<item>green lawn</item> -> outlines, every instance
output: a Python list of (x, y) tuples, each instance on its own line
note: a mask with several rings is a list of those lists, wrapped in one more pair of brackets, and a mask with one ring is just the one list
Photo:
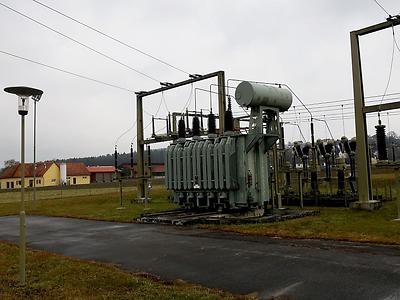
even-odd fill
[[(36, 192), (36, 199), (40, 200), (53, 199), (60, 199), (79, 196), (89, 196), (100, 195), (104, 194), (115, 193), (119, 191), (117, 184), (111, 184), (105, 187), (97, 187), (94, 185), (87, 186), (75, 188), (61, 189), (59, 187), (52, 189), (46, 189), (38, 188)], [(20, 201), (20, 193), (19, 189), (14, 191), (6, 192), (0, 192), (0, 204), (5, 203), (9, 203), (16, 202)], [(26, 189), (26, 200), (29, 201), (33, 199), (33, 189)], [(132, 192), (136, 189), (132, 186), (133, 187), (124, 187), (124, 191), (130, 191)]]
[[(123, 199), (125, 209), (118, 209), (120, 201), (119, 194), (115, 190), (111, 193), (107, 188), (107, 193), (99, 194), (97, 192), (86, 196), (74, 196), (42, 200), (38, 200), (36, 204), (31, 201), (26, 201), (26, 213), (36, 215), (58, 216), (112, 221), (131, 222), (145, 211), (145, 205), (136, 203), (131, 204), (131, 200), (135, 200), (136, 194), (132, 188), (124, 188)], [(177, 208), (167, 198), (167, 192), (162, 186), (155, 186), (151, 194), (152, 198), (148, 206), (149, 211), (157, 212)], [(12, 203), (4, 203), (0, 204), (0, 215), (7, 215), (18, 214), (20, 205), (17, 201)]]
[(327, 239), (350, 241), (379, 243), (400, 245), (400, 222), (393, 221), (397, 216), (397, 207), (395, 201), (390, 202), (385, 202), (381, 209), (374, 212), (353, 210), (348, 208), (318, 208), (310, 207), (304, 209), (317, 209), (321, 212), (319, 216), (308, 217), (275, 223), (261, 224), (225, 225), (213, 225), (201, 226), (208, 229), (235, 232), (245, 234), (260, 235), (293, 238)]
[[(209, 229), (236, 232), (247, 234), (274, 236), (293, 238), (312, 238), (395, 244), (400, 244), (400, 222), (391, 221), (397, 217), (396, 201), (384, 202), (383, 208), (374, 212), (358, 211), (346, 208), (309, 208), (321, 210), (320, 216), (309, 217), (270, 224), (218, 225), (201, 226)], [(27, 202), (26, 209), (27, 214), (69, 217), (99, 220), (131, 222), (144, 212), (144, 204), (133, 203), (129, 202), (137, 196), (133, 188), (124, 188), (124, 203), (125, 209), (119, 210), (119, 195), (114, 189), (111, 193), (109, 188), (104, 195), (97, 192), (86, 196), (76, 196), (43, 200), (39, 200), (36, 207), (31, 200)], [(163, 185), (155, 185), (151, 193), (152, 199), (148, 205), (149, 211), (154, 212), (178, 208), (168, 200), (168, 194)], [(0, 204), (0, 215), (19, 214), (19, 202)]]
[(115, 266), (78, 260), (41, 251), (27, 250), (27, 284), (24, 288), (18, 285), (18, 246), (6, 243), (0, 243), (0, 300), (29, 299), (47, 300), (54, 299), (156, 299), (253, 299), (255, 298), (237, 296), (214, 289), (210, 289), (186, 283), (180, 280), (172, 282), (164, 282), (153, 276), (144, 274), (136, 274), (123, 271)]

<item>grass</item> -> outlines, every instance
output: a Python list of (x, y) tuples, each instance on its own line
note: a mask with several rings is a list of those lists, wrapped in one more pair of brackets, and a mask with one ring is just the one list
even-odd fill
[(252, 299), (249, 297), (237, 296), (218, 290), (206, 288), (186, 283), (180, 280), (169, 282), (162, 281), (153, 276), (142, 274), (136, 274), (123, 271), (115, 266), (111, 265), (83, 261), (41, 251), (27, 250), (27, 286), (21, 287), (18, 283), (18, 246), (6, 243), (0, 243), (0, 299), (4, 300), (13, 299), (120, 299), (227, 299)]
[[(107, 187), (95, 187), (90, 186), (82, 188), (74, 188), (62, 189), (62, 190), (58, 187), (51, 189), (44, 189), (38, 188), (36, 194), (36, 199), (40, 200), (53, 199), (58, 199), (74, 197), (81, 196), (90, 196), (106, 194), (114, 193), (118, 192), (118, 187), (115, 185), (111, 185)], [(20, 202), (20, 190), (14, 190), (16, 191), (2, 192), (0, 194), (0, 204), (5, 203)], [(33, 189), (26, 189), (26, 200), (29, 201), (33, 199)], [(135, 187), (124, 187), (124, 190), (133, 192)]]
[[(275, 236), (290, 238), (302, 238), (325, 239), (392, 244), (400, 244), (400, 222), (392, 222), (397, 216), (396, 201), (384, 202), (383, 208), (373, 212), (352, 210), (347, 208), (318, 208), (322, 213), (318, 216), (310, 217), (269, 224), (218, 225), (201, 226), (202, 228), (256, 235)], [(119, 210), (119, 194), (114, 191), (103, 194), (94, 194), (86, 196), (76, 196), (43, 200), (39, 200), (35, 208), (33, 201), (28, 201), (26, 207), (27, 214), (78, 218), (110, 221), (131, 222), (144, 212), (144, 204), (132, 203), (128, 200), (134, 199), (136, 195), (132, 188), (124, 188), (125, 209)], [(155, 185), (151, 193), (152, 197), (148, 207), (150, 212), (156, 212), (178, 208), (167, 199), (168, 193), (162, 185)], [(2, 203), (0, 207), (0, 215), (6, 215), (19, 214), (19, 203)]]
[[(117, 209), (120, 203), (119, 198), (119, 193), (115, 192), (111, 192), (100, 194), (95, 194), (83, 196), (76, 196), (64, 197), (63, 199), (57, 198), (42, 200), (38, 200), (36, 205), (31, 201), (26, 201), (26, 213), (32, 215), (41, 215), (80, 218), (95, 220), (117, 221), (124, 222), (131, 222), (145, 211), (145, 205), (136, 203), (131, 204), (130, 201), (135, 199), (136, 193), (131, 189), (124, 188), (124, 192), (123, 196), (125, 209)], [(167, 198), (167, 192), (162, 186), (155, 186), (152, 191), (152, 199), (148, 206), (149, 211), (156, 212), (177, 208)], [(19, 213), (19, 202), (5, 203), (0, 205), (0, 215), (13, 215)]]
[[(391, 202), (385, 202), (381, 209), (374, 212), (354, 210), (347, 208), (317, 208), (321, 212), (319, 216), (308, 217), (275, 223), (259, 224), (227, 225), (211, 225), (201, 226), (204, 228), (245, 234), (271, 236), (289, 238), (316, 239), (325, 239), (349, 241), (378, 243), (387, 244), (395, 244), (400, 245), (400, 222), (394, 222), (393, 219), (397, 218), (397, 209), (395, 201)], [(307, 209), (317, 209), (311, 207)]]

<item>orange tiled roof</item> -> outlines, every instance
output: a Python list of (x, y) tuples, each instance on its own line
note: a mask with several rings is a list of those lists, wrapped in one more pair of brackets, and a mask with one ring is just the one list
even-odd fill
[[(0, 179), (13, 178), (21, 178), (22, 174), (22, 167), (20, 163), (17, 164), (9, 167), (4, 170), (0, 176)], [(50, 161), (51, 162), (42, 162), (36, 163), (37, 168), (36, 169), (36, 176), (38, 177), (42, 177), (51, 166), (54, 162)], [(25, 166), (25, 177), (33, 177), (34, 169), (34, 164), (32, 163), (26, 163)]]
[(67, 162), (67, 176), (90, 176), (90, 173), (87, 168), (85, 164), (80, 162)]
[(87, 168), (90, 173), (114, 173), (116, 170), (114, 166), (88, 166)]
[[(84, 163), (72, 162), (67, 162), (67, 176), (90, 176), (90, 173)], [(21, 168), (21, 164), (17, 164), (9, 167), (3, 171), (0, 175), (0, 179), (13, 178), (21, 178), (22, 172)], [(37, 163), (36, 176), (41, 178), (51, 166), (56, 162), (50, 161), (46, 162), (41, 162)], [(33, 177), (34, 164), (30, 163), (25, 163), (25, 177)], [(59, 167), (60, 163), (55, 164)]]

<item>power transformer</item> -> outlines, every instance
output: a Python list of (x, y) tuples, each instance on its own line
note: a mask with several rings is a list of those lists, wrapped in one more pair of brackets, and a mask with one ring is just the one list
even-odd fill
[(215, 118), (211, 113), (208, 117), (208, 132), (202, 136), (198, 126), (198, 119), (193, 118), (192, 138), (186, 138), (184, 118), (178, 121), (178, 138), (168, 146), (166, 153), (166, 185), (173, 195), (173, 201), (183, 207), (189, 208), (228, 209), (232, 210), (261, 208), (270, 201), (269, 188), (269, 165), (267, 153), (280, 137), (280, 130), (279, 113), (288, 110), (292, 103), (292, 94), (284, 88), (244, 81), (237, 86), (235, 93), (235, 100), (242, 107), (250, 108), (250, 113), (247, 118), (248, 126), (246, 132), (233, 129), (234, 120), (229, 103), (225, 116), (225, 132), (218, 135), (215, 126)]

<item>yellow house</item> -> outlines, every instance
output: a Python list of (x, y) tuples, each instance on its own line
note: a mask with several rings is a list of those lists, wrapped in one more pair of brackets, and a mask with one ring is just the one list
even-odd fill
[[(49, 162), (41, 162), (36, 164), (36, 187), (44, 187), (60, 185), (60, 164), (51, 161)], [(70, 185), (89, 184), (90, 182), (90, 174), (86, 167), (83, 163), (67, 163), (66, 184)], [(0, 175), (0, 189), (12, 189), (21, 188), (21, 164), (16, 164), (5, 169)], [(33, 173), (34, 168), (33, 164), (27, 163), (25, 166), (25, 187), (33, 187), (34, 180)]]
[[(66, 176), (67, 185), (73, 185), (90, 184), (90, 176), (91, 174), (84, 163), (67, 162), (66, 165)], [(60, 164), (57, 165), (60, 166)]]

